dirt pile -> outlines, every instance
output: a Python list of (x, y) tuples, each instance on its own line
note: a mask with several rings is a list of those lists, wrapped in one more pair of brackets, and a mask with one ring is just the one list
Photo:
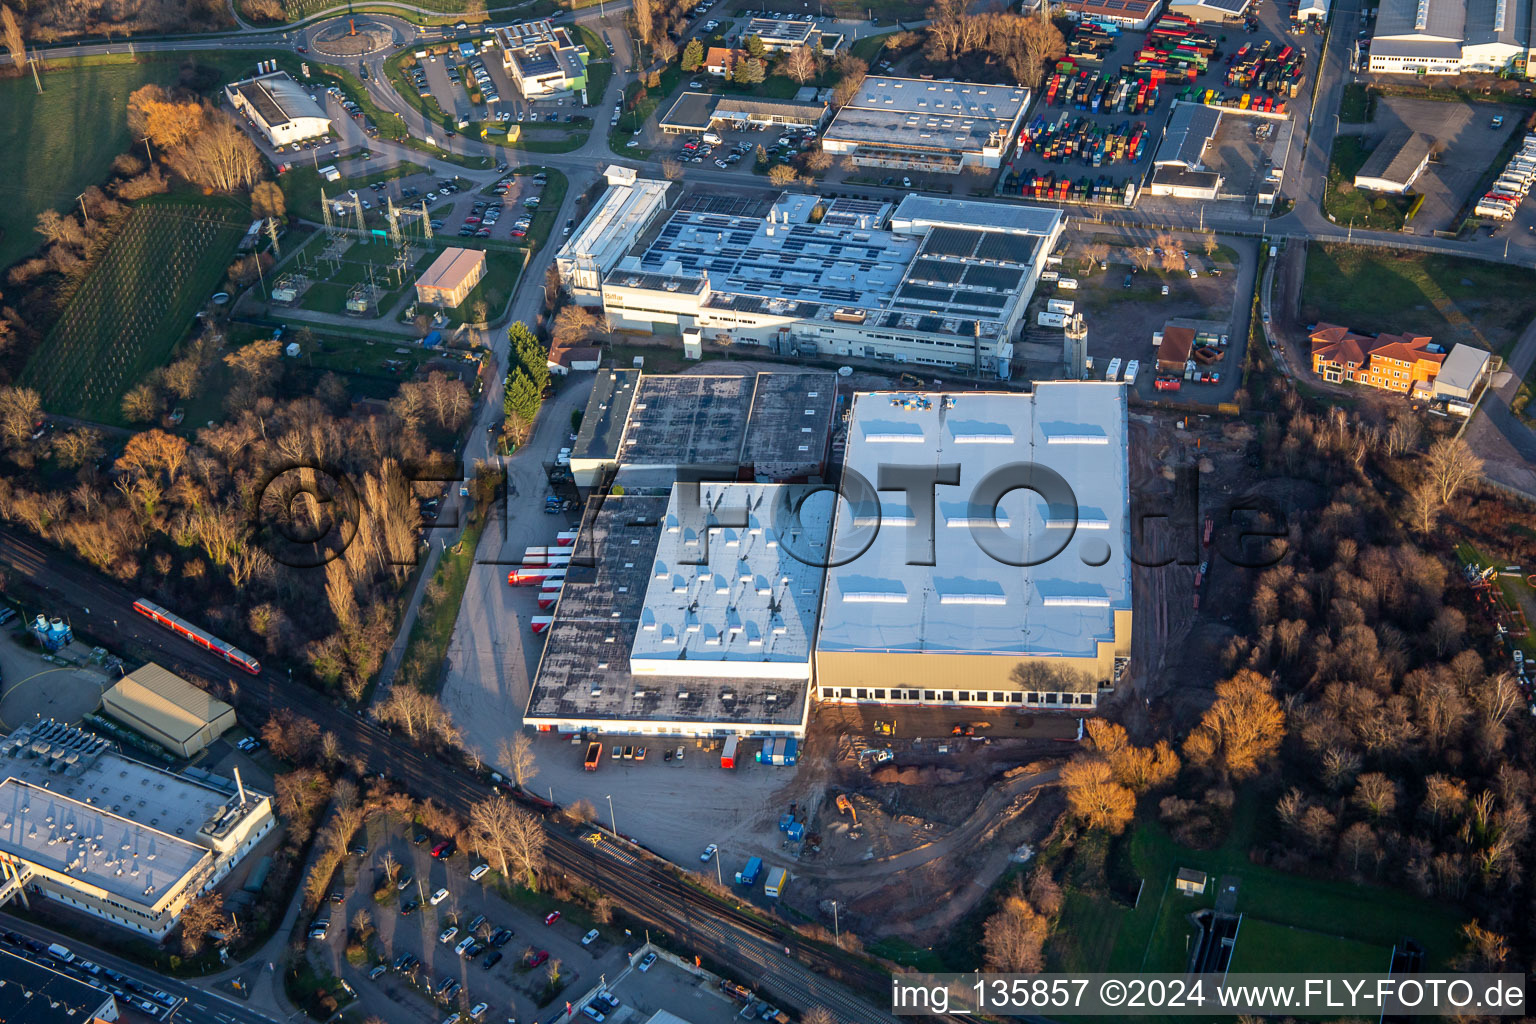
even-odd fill
[(964, 780), (966, 773), (961, 770), (931, 767), (899, 767), (887, 765), (878, 769), (872, 775), (872, 781), (877, 785), (923, 786), (950, 785)]

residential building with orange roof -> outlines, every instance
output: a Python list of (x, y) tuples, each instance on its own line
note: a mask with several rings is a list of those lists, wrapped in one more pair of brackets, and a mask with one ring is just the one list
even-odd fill
[(746, 50), (734, 48), (710, 47), (707, 51), (704, 63), (705, 69), (709, 74), (724, 77), (732, 76), (736, 62), (748, 55)]
[(1422, 398), (1432, 397), (1433, 383), (1446, 356), (1428, 336), (1381, 334), (1374, 337), (1357, 334), (1342, 326), (1319, 322), (1310, 333), (1313, 371), (1325, 381), (1331, 383), (1352, 382)]

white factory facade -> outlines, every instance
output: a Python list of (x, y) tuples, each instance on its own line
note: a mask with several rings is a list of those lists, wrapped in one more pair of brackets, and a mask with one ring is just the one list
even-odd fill
[(225, 87), (226, 96), (236, 110), (253, 122), (272, 144), (285, 146), (295, 142), (320, 138), (331, 133), (331, 121), (318, 101), (312, 98), (306, 89), (284, 72), (279, 71), (232, 83)]
[[(1016, 334), (1047, 257), (1059, 241), (1066, 219), (1059, 209), (910, 195), (894, 208), (884, 202), (786, 192), (766, 203), (744, 196), (697, 193), (684, 196), (656, 229), (666, 204), (637, 183), (612, 188), (581, 233), (560, 252), (561, 277), (579, 301), (590, 301), (595, 274), (603, 273), (600, 300), (610, 325), (616, 330), (678, 335), (695, 328), (702, 343), (760, 346), (775, 354), (802, 357), (851, 357), (927, 366), (984, 378), (1009, 378)], [(623, 226), (599, 231), (605, 221)]]
[(1378, 12), (1365, 69), (1372, 73), (1439, 75), (1510, 72), (1530, 77), (1531, 53), (1536, 44), (1536, 20), (1533, 16), (1533, 0), (1383, 0)]
[(275, 826), (270, 797), (246, 789), (238, 782), (201, 772), (201, 777), (173, 773), (112, 753), (106, 740), (51, 720), (22, 727), (0, 741), (0, 902), (45, 896), (116, 926), (159, 940), (174, 928), (184, 907), (194, 897), (216, 884)]

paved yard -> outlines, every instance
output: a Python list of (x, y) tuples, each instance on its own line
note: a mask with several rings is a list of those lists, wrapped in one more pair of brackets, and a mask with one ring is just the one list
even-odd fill
[[(431, 858), (433, 838), (416, 845), (416, 830), (376, 818), (368, 822), (368, 854), (350, 856), (343, 869), (345, 904), (325, 903), (318, 915), (331, 921), (326, 939), (309, 942), (310, 955), (357, 989), (365, 1013), (377, 1012), (391, 1022), (440, 1020), (452, 1008), (466, 1009), (483, 1000), (491, 1005), (485, 1020), (536, 1020), (548, 965), (524, 969), (521, 958), (529, 947), (549, 953), (549, 963), (559, 959), (566, 984), (560, 1000), (582, 993), (604, 973), (615, 977), (628, 961), (617, 942), (623, 934), (602, 937), (586, 948), (580, 944), (588, 924), (564, 918), (547, 927), (539, 914), (512, 905), (495, 893), (496, 872), (489, 873), (478, 882), (468, 879), (468, 870), (478, 861), (461, 852), (444, 861)], [(488, 920), (475, 934), (483, 938), (497, 928), (510, 928), (514, 936), (499, 949), (504, 958), (487, 968), (494, 945), (472, 960), (455, 953), (455, 945), (468, 933), (468, 925), (482, 914)], [(364, 967), (353, 967), (344, 960), (350, 921), (361, 909), (369, 913), (376, 931), (372, 954)], [(376, 980), (367, 975), (379, 963), (390, 964), (406, 952), (420, 957), (421, 965), (412, 976), (388, 969)], [(402, 865), (398, 878), (407, 882), (402, 892), (387, 885), (382, 864), (387, 853)], [(448, 1003), (427, 995), (426, 987), (438, 988), (448, 977), (460, 981), (461, 991)], [(437, 906), (430, 904), (431, 895), (442, 887), (451, 894)], [(408, 915), (399, 912), (403, 901), (418, 900), (421, 905)], [(373, 896), (380, 885), (390, 893), (383, 906)], [(439, 939), (447, 927), (459, 928), (447, 944)]]

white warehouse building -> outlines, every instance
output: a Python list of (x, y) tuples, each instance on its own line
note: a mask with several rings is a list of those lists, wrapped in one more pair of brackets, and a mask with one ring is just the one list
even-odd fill
[(650, 233), (604, 277), (601, 302), (614, 329), (671, 334), (698, 327), (705, 342), (763, 346), (780, 355), (854, 357), (925, 365), (992, 378), (1010, 377), (1014, 338), (1046, 259), (1062, 234), (1066, 218), (1059, 209), (910, 195), (893, 211), (886, 202), (785, 193), (766, 203), (745, 196), (696, 193), (685, 197), (660, 230)]
[(1445, 75), (1475, 72), (1492, 73), (1511, 71), (1530, 73), (1530, 54), (1536, 39), (1533, 35), (1532, 0), (1382, 0), (1369, 47), (1368, 72), (1425, 75)]
[(252, 120), (273, 145), (287, 145), (299, 141), (319, 138), (331, 133), (331, 121), (318, 101), (311, 98), (308, 92), (285, 72), (276, 72), (229, 84), (225, 90), (226, 96), (237, 111)]

